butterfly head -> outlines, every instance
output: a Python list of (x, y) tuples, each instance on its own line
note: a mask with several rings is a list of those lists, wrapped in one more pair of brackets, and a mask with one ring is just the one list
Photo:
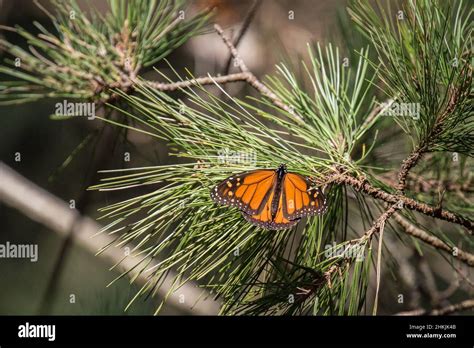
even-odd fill
[(286, 164), (280, 164), (277, 170), (277, 172), (282, 173), (287, 173), (287, 168)]

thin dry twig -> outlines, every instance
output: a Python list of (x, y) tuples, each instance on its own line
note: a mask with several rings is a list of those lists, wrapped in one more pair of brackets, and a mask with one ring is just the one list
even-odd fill
[[(238, 47), (240, 43), (248, 29), (252, 21), (256, 14), (259, 7), (262, 3), (262, 2), (258, 0), (254, 0), (246, 15), (241, 28), (236, 38), (233, 43), (235, 47)], [(233, 58), (232, 55), (229, 55), (228, 59), (225, 66), (224, 72), (227, 74), (229, 73), (231, 63)]]
[(398, 183), (396, 187), (399, 193), (403, 193), (406, 187), (406, 182), (409, 172), (418, 162), (422, 157), (425, 151), (425, 146), (420, 146), (415, 149), (403, 162), (398, 177)]
[(379, 233), (384, 227), (386, 221), (399, 209), (400, 209), (401, 206), (398, 202), (394, 204), (389, 208), (375, 221), (373, 225), (369, 230), (365, 232), (364, 236), (362, 238), (370, 240), (372, 237), (374, 233)]
[(248, 68), (244, 61), (240, 56), (234, 45), (224, 33), (222, 29), (219, 25), (215, 24), (214, 28), (221, 38), (229, 50), (231, 56), (240, 70), (242, 72), (238, 73), (212, 77), (212, 76), (198, 78), (182, 81), (166, 83), (162, 83), (150, 81), (146, 81), (147, 85), (153, 88), (163, 91), (173, 91), (178, 89), (200, 85), (209, 85), (217, 83), (222, 84), (236, 82), (246, 82), (257, 90), (261, 94), (271, 100), (272, 103), (277, 107), (284, 110), (294, 117), (295, 120), (299, 122), (303, 122), (303, 118), (299, 115), (295, 113), (294, 109), (290, 106), (281, 101), (281, 99), (258, 79)]
[(219, 25), (215, 24), (214, 27), (226, 46), (227, 46), (234, 60), (241, 71), (248, 74), (247, 78), (247, 82), (258, 91), (263, 95), (270, 99), (274, 105), (284, 110), (295, 117), (299, 121), (303, 122), (303, 118), (295, 113), (294, 109), (288, 105), (282, 102), (280, 98), (260, 81), (248, 68), (243, 60), (240, 56), (237, 50), (229, 38), (226, 37), (222, 29)]
[(376, 279), (376, 289), (374, 303), (373, 311), (373, 315), (377, 314), (379, 294), (380, 287), (381, 281), (381, 271), (382, 263), (381, 256), (382, 258), (383, 236), (385, 223), (396, 210), (399, 205), (394, 205), (390, 208), (380, 217), (376, 223), (377, 226), (374, 231), (376, 231), (380, 234), (379, 241), (377, 256)]
[(441, 208), (431, 206), (400, 194), (393, 194), (385, 191), (372, 185), (367, 181), (352, 176), (341, 172), (341, 173), (331, 176), (328, 182), (331, 182), (348, 185), (359, 191), (363, 192), (368, 195), (376, 199), (384, 201), (390, 204), (403, 203), (403, 207), (411, 210), (416, 211), (435, 218), (453, 223), (466, 227), (471, 234), (474, 229), (474, 222), (468, 218)]
[(193, 79), (175, 82), (169, 83), (164, 83), (149, 81), (146, 82), (147, 85), (158, 90), (163, 91), (173, 91), (189, 87), (200, 85), (211, 85), (216, 83), (223, 84), (237, 82), (247, 82), (249, 73), (244, 72), (212, 77), (201, 77)]

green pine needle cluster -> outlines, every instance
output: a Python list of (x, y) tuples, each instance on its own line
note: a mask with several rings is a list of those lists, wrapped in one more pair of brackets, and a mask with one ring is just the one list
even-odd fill
[(5, 65), (0, 66), (0, 72), (15, 80), (0, 82), (0, 104), (15, 104), (34, 101), (45, 97), (58, 98), (77, 98), (100, 102), (109, 102), (114, 95), (113, 89), (118, 88), (129, 92), (133, 86), (133, 80), (141, 70), (158, 62), (193, 36), (203, 32), (210, 14), (208, 11), (196, 14), (193, 18), (187, 18), (186, 5), (185, 1), (174, 1), (170, 0), (158, 1), (135, 0), (131, 1), (108, 0), (110, 12), (102, 14), (91, 5), (90, 14), (79, 8), (78, 4), (73, 1), (52, 1), (56, 11), (53, 15), (39, 5), (51, 20), (55, 31), (50, 31), (38, 22), (33, 23), (38, 30), (38, 34), (34, 34), (21, 27), (5, 28), (21, 36), (28, 43), (28, 49), (17, 46), (4, 39), (0, 39), (0, 47), (10, 55), (5, 60)]
[(407, 103), (418, 103), (420, 107), (419, 117), (405, 117), (396, 119), (405, 132), (409, 133), (418, 145), (429, 151), (444, 151), (457, 152), (472, 156), (474, 152), (474, 106), (472, 96), (473, 37), (474, 31), (473, 19), (474, 9), (462, 2), (440, 1), (412, 1), (407, 1), (396, 12), (389, 6), (372, 7), (367, 1), (356, 1), (349, 11), (355, 22), (372, 42), (379, 58), (371, 63), (379, 68), (379, 75), (384, 92), (389, 96), (398, 96), (397, 101)]

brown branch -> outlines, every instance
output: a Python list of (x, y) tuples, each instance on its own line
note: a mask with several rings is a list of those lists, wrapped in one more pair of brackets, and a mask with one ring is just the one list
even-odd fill
[(474, 308), (474, 299), (470, 299), (462, 302), (444, 307), (439, 308), (430, 310), (419, 309), (411, 311), (406, 311), (397, 313), (396, 315), (401, 316), (416, 316), (425, 315), (440, 316), (454, 313), (456, 312), (468, 310)]
[(399, 214), (395, 214), (394, 219), (396, 222), (402, 226), (405, 232), (406, 233), (427, 243), (438, 249), (445, 251), (454, 257), (472, 267), (474, 266), (474, 255), (456, 248), (451, 247), (444, 242), (440, 239), (435, 236), (429, 234), (423, 230), (415, 226)]
[(399, 203), (395, 203), (389, 208), (375, 221), (373, 225), (369, 230), (365, 232), (364, 236), (359, 239), (361, 240), (366, 239), (370, 240), (371, 239), (373, 234), (379, 232), (383, 227), (385, 223), (397, 210), (401, 208), (401, 206)]
[(245, 72), (231, 74), (213, 77), (201, 77), (189, 80), (175, 82), (169, 83), (164, 83), (149, 81), (146, 82), (147, 85), (158, 90), (163, 91), (172, 91), (180, 89), (194, 86), (199, 85), (209, 85), (217, 83), (222, 84), (237, 82), (248, 82), (249, 74)]
[[(458, 192), (470, 193), (474, 192), (474, 188), (471, 182), (473, 178), (468, 177), (466, 181), (462, 184), (445, 180), (429, 179), (425, 179), (418, 175), (411, 173), (409, 173), (407, 177), (407, 187), (410, 191), (418, 193), (428, 193), (434, 190), (439, 190), (449, 192), (460, 193)], [(388, 185), (393, 186), (397, 186), (397, 181), (393, 179), (393, 173), (386, 173), (381, 176), (381, 179)]]
[(406, 180), (410, 170), (416, 165), (423, 155), (425, 151), (425, 147), (421, 146), (416, 148), (403, 162), (398, 177), (398, 183), (396, 187), (399, 193), (403, 193), (406, 187)]
[(295, 120), (299, 122), (303, 122), (303, 118), (295, 112), (293, 108), (285, 103), (273, 92), (258, 79), (248, 68), (231, 41), (225, 35), (222, 29), (219, 25), (215, 24), (215, 29), (229, 50), (232, 57), (241, 71), (242, 72), (238, 73), (212, 77), (211, 76), (176, 82), (162, 83), (160, 82), (146, 81), (146, 84), (151, 87), (163, 91), (172, 91), (193, 86), (200, 85), (222, 84), (236, 82), (246, 82), (257, 90), (261, 94), (271, 100), (272, 103), (279, 108), (284, 110), (294, 117)]
[(243, 60), (240, 56), (237, 50), (231, 41), (224, 33), (221, 27), (217, 24), (215, 24), (214, 27), (216, 31), (221, 38), (222, 40), (229, 50), (230, 53), (234, 60), (237, 67), (243, 72), (248, 72), (250, 71)]
[[(258, 9), (262, 2), (259, 0), (254, 0), (246, 15), (241, 28), (233, 44), (237, 48), (243, 38), (256, 14)], [(227, 75), (229, 73), (230, 67), (232, 60), (233, 56), (230, 54), (226, 63), (224, 71)]]
[(333, 176), (328, 181), (348, 185), (376, 199), (382, 200), (390, 204), (395, 204), (401, 201), (405, 207), (411, 210), (419, 212), (429, 216), (453, 223), (461, 225), (465, 227), (470, 231), (474, 231), (474, 222), (468, 218), (438, 207), (433, 207), (427, 204), (419, 202), (415, 200), (400, 194), (392, 194), (373, 186), (365, 180), (362, 180), (343, 173), (340, 173)]
[(240, 56), (237, 50), (231, 41), (225, 35), (221, 27), (217, 24), (215, 24), (214, 27), (217, 32), (222, 39), (224, 43), (228, 48), (231, 54), (237, 65), (241, 71), (248, 74), (247, 78), (247, 82), (258, 91), (263, 95), (270, 99), (274, 105), (286, 111), (295, 117), (295, 119), (301, 122), (304, 120), (300, 115), (296, 114), (292, 107), (286, 104), (273, 92), (260, 81), (248, 68), (243, 60)]

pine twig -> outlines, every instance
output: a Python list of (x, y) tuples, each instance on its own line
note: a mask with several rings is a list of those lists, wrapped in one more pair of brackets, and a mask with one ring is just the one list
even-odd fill
[(374, 226), (371, 230), (375, 231), (380, 235), (377, 255), (376, 278), (376, 286), (374, 304), (373, 311), (373, 315), (377, 314), (379, 294), (381, 279), (382, 252), (383, 242), (383, 235), (386, 221), (394, 214), (397, 209), (399, 209), (399, 205), (395, 204), (379, 217)]
[(236, 48), (231, 41), (224, 33), (222, 28), (217, 24), (215, 24), (214, 27), (216, 31), (221, 38), (224, 43), (227, 47), (236, 64), (242, 72), (250, 72), (250, 71), (244, 61), (240, 56)]
[(456, 304), (451, 305), (435, 309), (429, 310), (419, 309), (411, 311), (406, 311), (397, 313), (396, 315), (401, 316), (417, 316), (426, 315), (437, 316), (441, 316), (467, 310), (474, 308), (474, 299), (469, 299)]
[(167, 83), (163, 83), (151, 81), (146, 81), (147, 85), (155, 89), (162, 91), (173, 91), (184, 88), (191, 87), (197, 85), (211, 85), (216, 83), (223, 84), (237, 82), (248, 82), (249, 73), (244, 72), (212, 77), (211, 76), (205, 77), (201, 77), (193, 79), (182, 81)]
[(400, 194), (392, 194), (373, 186), (368, 182), (343, 173), (332, 176), (329, 181), (341, 184), (346, 184), (376, 199), (384, 201), (391, 204), (402, 202), (403, 206), (411, 210), (416, 211), (435, 218), (457, 224), (461, 225), (467, 228), (470, 232), (474, 231), (474, 222), (468, 218), (441, 208), (431, 206)]
[(286, 111), (295, 117), (298, 121), (302, 122), (303, 120), (301, 116), (296, 114), (292, 108), (280, 100), (281, 99), (267, 87), (250, 71), (238, 52), (233, 43), (225, 35), (222, 29), (219, 25), (215, 24), (215, 29), (228, 48), (232, 57), (235, 61), (241, 72), (232, 74), (212, 77), (201, 77), (184, 81), (166, 83), (162, 83), (150, 81), (146, 81), (146, 84), (151, 87), (163, 91), (172, 91), (197, 85), (208, 85), (218, 83), (222, 84), (236, 82), (247, 82), (260, 93), (270, 99), (274, 105)]
[(409, 172), (418, 162), (422, 157), (425, 151), (425, 146), (420, 146), (415, 149), (403, 162), (399, 173), (398, 178), (397, 190), (401, 193), (403, 193), (406, 187), (406, 182)]
[[(262, 2), (258, 0), (254, 0), (251, 6), (246, 15), (241, 28), (233, 44), (237, 48), (248, 29), (258, 9)], [(232, 54), (230, 54), (225, 66), (224, 72), (227, 74), (229, 73), (231, 63), (233, 58)]]
[(294, 110), (288, 105), (282, 102), (280, 98), (260, 81), (248, 68), (243, 60), (240, 56), (237, 50), (229, 38), (226, 37), (221, 27), (217, 24), (215, 24), (214, 27), (226, 46), (227, 46), (232, 56), (242, 73), (247, 73), (247, 82), (258, 91), (263, 95), (270, 99), (274, 105), (286, 111), (297, 118), (299, 121), (303, 121), (302, 117), (296, 114)]
[(365, 232), (364, 236), (360, 239), (369, 240), (372, 238), (373, 234), (380, 232), (380, 231), (383, 227), (386, 221), (399, 209), (400, 209), (400, 205), (398, 202), (394, 204), (389, 208), (375, 221), (373, 225), (369, 230)]
[(400, 208), (400, 204), (396, 203), (389, 208), (376, 220), (371, 228), (360, 238), (358, 242), (366, 240), (371, 241), (372, 237), (375, 233), (379, 233), (380, 235), (378, 251), (377, 259), (376, 280), (376, 290), (374, 304), (373, 315), (377, 315), (378, 299), (380, 286), (381, 274), (381, 261), (382, 241), (385, 224), (388, 219)]

